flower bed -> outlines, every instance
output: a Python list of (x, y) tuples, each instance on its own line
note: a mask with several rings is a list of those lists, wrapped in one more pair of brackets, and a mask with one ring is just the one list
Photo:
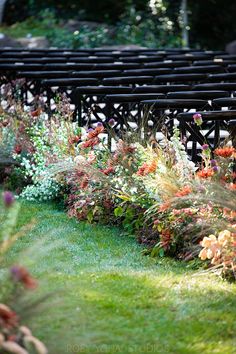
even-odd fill
[[(7, 146), (8, 155), (20, 165), (7, 170), (6, 184), (20, 187), (20, 196), (29, 200), (48, 200), (57, 198), (65, 201), (69, 216), (90, 222), (110, 223), (122, 225), (126, 234), (135, 234), (139, 242), (146, 246), (146, 250), (154, 256), (169, 255), (180, 259), (191, 260), (200, 257), (210, 268), (219, 270), (221, 274), (234, 275), (236, 258), (235, 246), (236, 238), (236, 211), (235, 194), (236, 186), (233, 166), (236, 155), (235, 148), (229, 145), (222, 146), (212, 152), (207, 144), (202, 145), (201, 155), (202, 161), (198, 166), (190, 161), (182, 143), (179, 131), (176, 127), (171, 139), (158, 142), (154, 139), (146, 141), (142, 137), (142, 131), (128, 132), (122, 136), (117, 136), (112, 129), (115, 123), (112, 118), (105, 128), (101, 122), (90, 129), (79, 128), (71, 121), (72, 113), (69, 108), (69, 103), (64, 96), (53, 116), (49, 119), (38, 102), (31, 111), (26, 111), (20, 104), (12, 103), (2, 114), (0, 120), (0, 144)], [(104, 139), (106, 133), (113, 135), (114, 151), (109, 150)], [(201, 126), (202, 120), (200, 115), (195, 114), (193, 118), (196, 124)]]

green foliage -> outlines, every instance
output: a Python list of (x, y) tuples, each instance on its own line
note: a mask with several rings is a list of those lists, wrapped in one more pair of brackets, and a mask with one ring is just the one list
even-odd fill
[[(31, 319), (27, 323), (48, 347), (50, 353), (64, 354), (82, 352), (88, 354), (102, 352), (111, 354), (146, 353), (160, 353), (165, 348), (166, 353), (187, 353), (196, 354), (201, 353), (234, 354), (235, 314), (235, 284), (229, 284), (209, 275), (199, 276), (188, 265), (170, 259), (143, 257), (134, 239), (121, 236), (122, 230), (117, 228), (98, 225), (91, 225), (70, 219), (53, 204), (23, 203), (18, 226), (29, 222), (33, 216), (37, 221), (33, 235), (31, 231), (16, 244), (8, 259), (11, 263), (26, 253), (25, 249), (29, 247), (34, 250), (34, 254), (37, 260), (31, 269), (41, 284), (39, 291), (43, 294), (50, 292), (54, 294), (48, 306)], [(54, 248), (49, 253), (47, 249), (53, 244)], [(32, 259), (27, 260), (32, 266)]]
[(63, 21), (57, 18), (55, 10), (51, 9), (45, 9), (40, 11), (36, 16), (30, 17), (22, 22), (17, 22), (9, 27), (2, 27), (1, 31), (13, 37), (23, 37), (28, 35), (37, 36), (45, 36), (49, 41), (52, 46), (64, 48), (90, 48), (106, 45), (133, 44), (148, 47), (166, 47), (177, 46), (181, 44), (179, 33), (174, 33), (172, 23), (168, 16), (164, 13), (159, 16), (151, 14), (150, 10), (145, 12), (136, 10), (134, 6), (128, 6), (125, 10), (119, 20), (112, 29), (104, 24), (98, 25), (96, 29), (91, 29), (87, 24), (80, 25), (78, 29), (73, 32), (69, 31), (64, 25)]
[(115, 42), (125, 44), (136, 44), (141, 45), (147, 47), (156, 47), (158, 48), (167, 46), (172, 47), (179, 46), (181, 43), (179, 33), (174, 33), (173, 23), (172, 22), (164, 11), (160, 13), (154, 14), (151, 13), (150, 10), (144, 12), (142, 11), (137, 11), (135, 7), (131, 6), (132, 7), (128, 7), (121, 17), (117, 28)]

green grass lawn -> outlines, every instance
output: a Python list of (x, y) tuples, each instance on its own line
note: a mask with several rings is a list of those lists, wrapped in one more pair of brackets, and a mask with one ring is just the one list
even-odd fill
[(52, 294), (37, 316), (31, 319), (29, 324), (34, 331), (34, 334), (44, 341), (52, 354), (79, 353), (105, 353), (109, 354), (148, 353), (210, 353), (228, 354), (236, 353), (236, 286), (222, 281), (211, 275), (201, 276), (181, 263), (166, 259), (154, 259), (141, 255), (141, 248), (132, 237), (124, 237), (118, 228), (92, 225), (77, 222), (68, 218), (64, 212), (57, 209), (55, 205), (23, 203), (19, 224), (24, 224), (35, 218), (36, 225), (32, 231), (16, 243), (10, 253), (8, 260), (9, 264), (15, 261), (19, 256), (19, 262), (27, 265), (40, 280), (41, 284), (39, 292)]

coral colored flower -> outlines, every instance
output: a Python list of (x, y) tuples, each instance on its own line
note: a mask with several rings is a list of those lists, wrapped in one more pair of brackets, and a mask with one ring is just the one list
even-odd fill
[(170, 202), (166, 202), (162, 204), (161, 204), (158, 211), (160, 212), (164, 212), (168, 210), (170, 207)]
[(81, 183), (80, 186), (81, 189), (83, 189), (87, 188), (88, 184), (88, 178), (84, 178)]
[(214, 175), (214, 171), (211, 169), (205, 169), (198, 171), (197, 174), (198, 177), (207, 179), (208, 178), (213, 176)]
[(72, 145), (78, 143), (80, 141), (81, 137), (76, 135), (69, 137), (68, 141), (70, 145), (71, 144)]
[(153, 160), (148, 166), (147, 170), (147, 174), (152, 173), (154, 173), (155, 172), (157, 168), (157, 164), (155, 160)]
[(144, 163), (138, 170), (136, 174), (139, 176), (144, 176), (148, 174), (153, 173), (156, 171), (157, 165), (156, 161), (154, 159), (150, 164)]
[(101, 124), (97, 126), (94, 130), (89, 131), (88, 135), (87, 136), (88, 141), (89, 139), (93, 139), (97, 137), (100, 133), (104, 132), (105, 129), (103, 125), (102, 126), (102, 122)]
[(139, 176), (144, 176), (145, 174), (145, 172), (148, 166), (147, 163), (144, 163), (138, 170), (136, 174)]
[(217, 148), (214, 152), (216, 155), (221, 157), (228, 158), (232, 156), (236, 153), (236, 151), (234, 147), (230, 147), (226, 146), (222, 148)]
[(83, 142), (81, 146), (83, 148), (93, 147), (99, 144), (100, 140), (99, 142), (99, 138), (96, 137), (94, 138)]
[(191, 193), (192, 191), (192, 189), (188, 186), (186, 186), (184, 187), (175, 194), (176, 197), (182, 197), (187, 195)]
[(37, 282), (30, 274), (27, 269), (21, 266), (15, 265), (10, 270), (11, 275), (14, 281), (22, 283), (26, 288), (31, 289), (35, 289), (37, 286)]
[(236, 190), (236, 183), (230, 183), (229, 185), (229, 189), (232, 190)]

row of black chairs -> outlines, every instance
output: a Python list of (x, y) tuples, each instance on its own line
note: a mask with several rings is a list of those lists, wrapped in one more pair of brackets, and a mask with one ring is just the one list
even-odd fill
[[(53, 111), (55, 104), (55, 97), (60, 93), (66, 93), (70, 98), (75, 110), (75, 117), (80, 125), (93, 126), (102, 121), (105, 125), (112, 118), (116, 121), (115, 128), (118, 132), (131, 128), (135, 129), (144, 125), (145, 134), (158, 136), (165, 126), (168, 135), (173, 132), (173, 126), (177, 124), (180, 129), (186, 145), (186, 149), (190, 149), (192, 158), (197, 160), (200, 145), (207, 142), (213, 150), (230, 132), (234, 143), (236, 108), (236, 56), (228, 55), (223, 52), (200, 52), (184, 50), (132, 50), (126, 51), (96, 50), (80, 50), (76, 51), (62, 50), (29, 51), (0, 49), (0, 76), (2, 85), (12, 80), (23, 79), (17, 87), (25, 104), (30, 104), (33, 96), (42, 95), (49, 114)], [(194, 124), (192, 117), (195, 112), (201, 112), (203, 119), (202, 130)]]

